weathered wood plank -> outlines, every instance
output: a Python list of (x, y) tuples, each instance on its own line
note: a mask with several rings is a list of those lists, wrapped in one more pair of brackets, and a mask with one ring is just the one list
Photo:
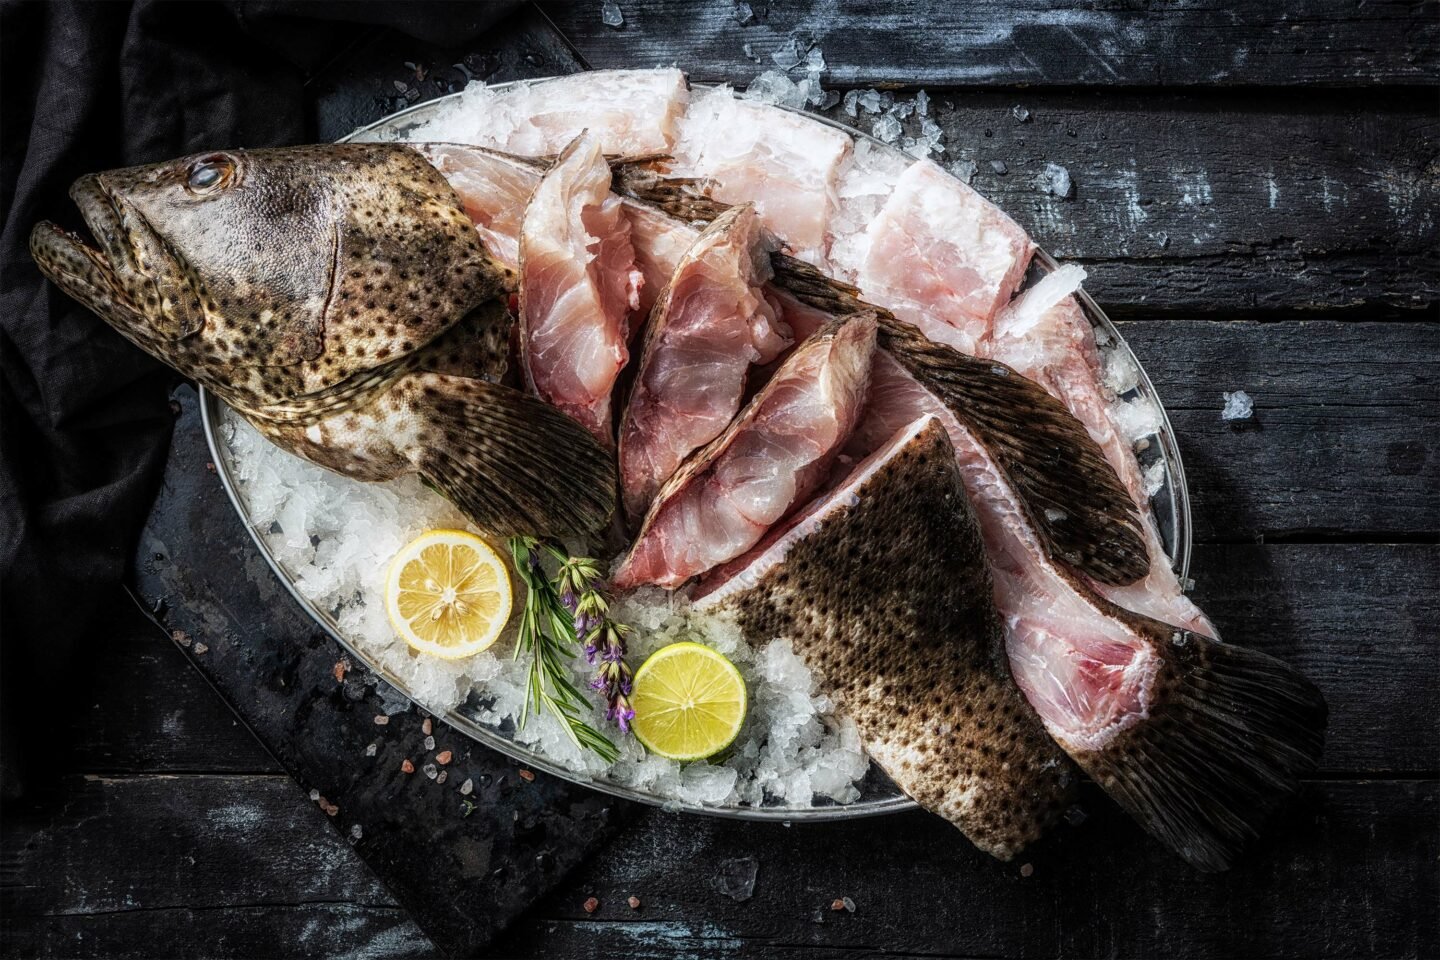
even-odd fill
[(149, 957), (181, 951), (188, 956), (327, 956), (349, 951), (368, 958), (430, 956), (434, 948), (337, 832), (327, 829), (327, 818), (287, 776), (229, 776), (76, 777), (64, 783), (58, 802), (40, 811), (7, 811), (0, 834), (4, 836), (0, 920), (8, 956)]
[[(602, 24), (600, 3), (548, 4), (544, 8), (594, 69), (676, 62), (692, 65), (699, 80), (733, 80), (772, 65), (771, 55), (799, 31), (823, 47), (833, 82), (845, 84), (945, 84), (971, 86), (1166, 85), (1321, 85), (1436, 84), (1433, 66), (1440, 47), (1440, 18), (1436, 4), (1398, 0), (1351, 6), (1305, 0), (1263, 5), (1146, 2), (1078, 7), (1055, 0), (977, 3), (864, 0), (838, 5), (820, 0), (750, 1), (757, 22), (742, 27), (730, 2), (697, 4), (683, 0), (620, 0), (625, 23), (619, 30)], [(761, 62), (757, 65), (743, 50), (747, 42)]]
[(1295, 665), (1320, 687), (1331, 707), (1322, 770), (1339, 775), (1436, 776), (1440, 768), (1434, 746), (1440, 740), (1440, 632), (1440, 599), (1433, 585), (1440, 582), (1440, 545), (1269, 544), (1265, 545), (1199, 545), (1195, 551), (1191, 568), (1197, 583), (1192, 593), (1229, 641), (1262, 649)]
[(119, 590), (106, 618), (106, 635), (91, 642), (89, 668), (92, 697), (78, 711), (56, 719), (55, 757), (65, 770), (76, 773), (283, 773), (281, 768), (171, 641), (146, 618), (128, 595)]
[[(1253, 855), (1227, 874), (1203, 875), (1188, 869), (1143, 837), (1098, 791), (1087, 792), (1082, 805), (1090, 816), (1080, 826), (1066, 826), (1020, 859), (1034, 868), (1025, 878), (1018, 863), (1002, 864), (983, 856), (942, 820), (921, 814), (815, 827), (745, 824), (653, 812), (523, 919), (495, 949), (503, 957), (622, 956), (643, 960), (673, 956), (799, 958), (857, 955), (1027, 957), (1434, 956), (1437, 950), (1437, 869), (1440, 786), (1435, 783), (1316, 783), (1308, 786)], [(720, 893), (718, 875), (728, 861), (749, 858), (759, 863), (753, 900), (737, 903)], [(832, 899), (852, 897), (855, 913), (831, 911)], [(593, 894), (602, 904), (592, 917), (583, 912), (582, 903)], [(633, 894), (644, 904), (636, 913), (625, 902)]]
[[(1413, 308), (1440, 300), (1440, 169), (1433, 160), (1440, 145), (1440, 123), (1431, 94), (1395, 95), (1344, 94), (1301, 101), (1279, 93), (1252, 93), (1242, 99), (1189, 95), (958, 92), (933, 96), (931, 114), (946, 134), (944, 164), (975, 163), (974, 186), (1018, 221), (1056, 258), (1080, 260), (1091, 271), (1091, 293), (1119, 315), (1146, 315), (1163, 310), (1196, 313), (1292, 308), (1325, 309), (1374, 303)], [(1069, 170), (1073, 196), (1064, 200), (1046, 193), (1041, 177), (1050, 162)], [(840, 105), (830, 115), (868, 130), (874, 117), (849, 118)], [(1030, 112), (1022, 123), (1011, 110), (1018, 106)]]
[[(1377, 538), (1440, 534), (1436, 497), (1440, 479), (1440, 324), (1312, 321), (1289, 323), (1233, 323), (1209, 321), (1169, 321), (1161, 323), (1123, 323), (1120, 329), (1155, 383), (1177, 433), (1187, 472), (1197, 539), (1235, 541), (1262, 537), (1361, 534)], [(1245, 389), (1256, 402), (1254, 417), (1237, 425), (1220, 420), (1224, 390)]]

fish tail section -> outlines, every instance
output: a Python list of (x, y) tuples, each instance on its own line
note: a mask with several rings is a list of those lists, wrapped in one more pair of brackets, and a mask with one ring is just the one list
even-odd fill
[(1149, 717), (1127, 730), (1101, 751), (1075, 757), (1092, 777), (1151, 834), (1199, 870), (1223, 871), (1257, 834), (1265, 819), (1318, 763), (1328, 711), (1320, 691), (1294, 668), (1269, 655), (1154, 623), (1167, 632), (1162, 644), (1168, 661), (1157, 681), (1157, 695)]
[(436, 374), (420, 374), (409, 377), (395, 388), (422, 424), (405, 452), (422, 476), (487, 532), (496, 536), (586, 537), (602, 529), (615, 511), (616, 477), (611, 457), (582, 425), (541, 401), (512, 388), (479, 380)]

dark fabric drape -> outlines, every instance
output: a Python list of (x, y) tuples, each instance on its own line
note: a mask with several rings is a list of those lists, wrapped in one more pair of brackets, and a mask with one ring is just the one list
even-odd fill
[(220, 147), (254, 147), (307, 141), (314, 136), (304, 81), (367, 30), (382, 24), (443, 45), (464, 43), (510, 12), (511, 3), (268, 2), (3, 3), (0, 7), (0, 340), (0, 772), (0, 794), (13, 798), (58, 747), (49, 741), (55, 714), (83, 703), (86, 652), (105, 640), (96, 616), (121, 582), (161, 475), (172, 426), (166, 394), (174, 376), (44, 281), (26, 253), (28, 232), (39, 219), (78, 224), (65, 191), (80, 174)]

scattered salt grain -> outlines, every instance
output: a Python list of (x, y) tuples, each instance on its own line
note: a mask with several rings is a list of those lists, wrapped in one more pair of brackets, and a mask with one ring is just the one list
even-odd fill
[(444, 784), (448, 778), (448, 771), (441, 770), (436, 778), (436, 784)]
[(374, 724), (383, 726), (389, 724), (390, 720), (389, 716), (382, 714), (374, 716), (373, 720)]
[(363, 835), (363, 830), (360, 824), (353, 824), (350, 830), (350, 836), (355, 840), (360, 840)]
[(533, 772), (527, 769), (522, 768), (517, 772), (521, 779), (527, 782), (534, 782), (535, 776)]
[(1021, 105), (1016, 105), (1012, 107), (1012, 114), (1017, 121), (1022, 123), (1027, 122), (1030, 118), (1030, 111), (1025, 107)]
[(732, 15), (736, 22), (742, 25), (748, 25), (755, 22), (755, 14), (751, 4), (742, 0), (734, 5)]
[(998, 175), (1003, 175), (1007, 173), (1007, 165), (1001, 160), (992, 160), (990, 163), (991, 170)]
[(627, 902), (632, 910), (639, 910), (642, 904), (640, 898), (632, 895), (628, 898)]
[(309, 799), (313, 802), (318, 801), (321, 795), (317, 789), (312, 789), (309, 793)]
[(432, 751), (435, 749), (436, 743), (434, 736), (426, 736), (423, 741), (423, 748), (427, 751)]
[(1040, 178), (1040, 187), (1047, 193), (1061, 199), (1069, 199), (1073, 193), (1073, 183), (1070, 175), (1066, 167), (1053, 163), (1047, 163)]
[(449, 763), (453, 757), (453, 753), (449, 750), (445, 750), (436, 755), (435, 758), (436, 762), (441, 765), (445, 765)]
[(194, 652), (198, 655), (201, 655), (207, 652), (209, 648), (204, 642), (196, 642), (193, 647)]
[(845, 911), (853, 913), (856, 909), (856, 905), (853, 899), (848, 896), (844, 896), (841, 901)]
[(1223, 393), (1224, 408), (1221, 414), (1221, 419), (1227, 421), (1243, 420), (1251, 417), (1253, 410), (1253, 400), (1243, 389), (1238, 391)]
[(1027, 863), (1021, 866), (1019, 871), (1021, 876), (1027, 878), (1033, 875), (1034, 871), (1033, 864)]
[(427, 778), (433, 780), (437, 778), (438, 774), (438, 769), (434, 763), (427, 763), (422, 767), (422, 771)]
[(409, 758), (402, 760), (401, 769), (404, 774), (413, 774), (415, 768), (412, 761)]
[(841, 912), (846, 908), (842, 898), (835, 898), (831, 903), (830, 908), (832, 912)]
[(618, 5), (612, 0), (606, 0), (602, 5), (602, 22), (607, 26), (618, 29), (623, 26), (624, 22), (623, 14)]
[(473, 792), (474, 786), (473, 779), (468, 778), (459, 786), (459, 791), (462, 796), (468, 796)]
[(758, 871), (758, 863), (752, 856), (722, 861), (717, 879), (718, 891), (737, 902), (744, 902), (752, 897)]
[(377, 743), (371, 742), (373, 743), (368, 744), (365, 750), (365, 755), (368, 757), (372, 757), (376, 755), (378, 747)]
[(433, 723), (431, 717), (425, 717), (422, 721), (422, 733), (428, 736), (433, 732)]

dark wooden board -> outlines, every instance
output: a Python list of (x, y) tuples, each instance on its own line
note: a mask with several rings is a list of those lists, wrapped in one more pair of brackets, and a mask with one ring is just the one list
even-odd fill
[[(65, 804), (7, 812), (2, 830), (6, 839), (0, 920), (7, 956), (148, 958), (178, 954), (219, 957), (322, 956), (348, 951), (368, 957), (413, 957), (433, 953), (431, 943), (338, 833), (327, 828), (327, 817), (288, 776), (282, 775), (157, 775), (72, 778), (59, 787)], [(177, 932), (168, 943), (153, 935), (161, 929)]]
[[(834, 83), (892, 85), (918, 82), (966, 86), (1166, 85), (1237, 86), (1436, 84), (1434, 65), (1440, 46), (1440, 5), (1402, 0), (1349, 4), (1296, 0), (1266, 4), (1174, 4), (1156, 0), (1079, 6), (1059, 0), (1023, 0), (1019, 2), (928, 3), (917, 0), (862, 0), (840, 4), (817, 0), (750, 0), (758, 22), (741, 27), (730, 1), (698, 4), (685, 0), (619, 0), (625, 23), (619, 30), (602, 23), (600, 3), (548, 3), (545, 10), (594, 68), (630, 68), (674, 61), (689, 65), (697, 79), (722, 80), (772, 65), (771, 55), (799, 30), (827, 50)], [(756, 65), (743, 51), (747, 42), (763, 63)]]
[[(941, 957), (1434, 957), (1437, 931), (1440, 784), (1429, 782), (1312, 783), (1281, 817), (1259, 849), (1227, 875), (1203, 875), (1185, 868), (1145, 838), (1107, 801), (1089, 792), (1082, 803), (1089, 819), (1077, 827), (1065, 826), (1013, 864), (1001, 864), (979, 853), (947, 823), (920, 813), (825, 827), (742, 824), (653, 812), (529, 914), (496, 948), (503, 957), (621, 956), (637, 960), (677, 956), (795, 958), (887, 955)], [(720, 892), (716, 876), (726, 862), (747, 857), (759, 863), (753, 900), (736, 904)], [(857, 905), (854, 913), (831, 911), (832, 900), (849, 895)], [(581, 909), (589, 895), (602, 901), (593, 917)], [(625, 903), (631, 894), (643, 900), (638, 914)]]
[[(1197, 540), (1237, 541), (1273, 537), (1314, 538), (1334, 535), (1440, 538), (1436, 493), (1440, 488), (1440, 324), (1313, 321), (1253, 323), (1168, 321), (1161, 323), (1122, 323), (1121, 330), (1155, 384), (1177, 434), (1187, 475)], [(1256, 403), (1250, 421), (1223, 422), (1224, 392), (1244, 389)]]
[[(301, 610), (260, 556), (220, 485), (203, 440), (197, 395), (187, 386), (174, 394), (179, 411), (162, 493), (140, 539), (135, 576), (137, 591), (192, 662), (242, 716), (250, 729), (291, 775), (341, 809), (331, 823), (341, 831), (358, 822), (366, 829), (355, 850), (380, 870), (396, 899), (425, 924), (426, 932), (448, 953), (469, 953), (482, 948), (516, 914), (612, 837), (631, 815), (632, 805), (540, 773), (523, 780), (516, 763), (435, 722), (435, 749), (424, 749), (423, 716), (408, 706), (379, 725), (375, 719), (387, 713), (374, 679)], [(443, 784), (422, 774), (425, 766), (444, 750), (454, 752)], [(341, 662), (353, 665), (338, 679), (334, 671)], [(474, 781), (469, 797), (458, 792), (466, 780)], [(414, 772), (401, 770), (408, 758)]]
[[(971, 184), (1022, 224), (1050, 254), (1086, 265), (1093, 295), (1125, 316), (1296, 308), (1323, 309), (1372, 305), (1417, 308), (1433, 302), (1440, 287), (1440, 169), (1433, 161), (1440, 147), (1440, 116), (1434, 92), (1347, 93), (1300, 99), (1274, 91), (1248, 93), (1244, 98), (1192, 93), (930, 91), (932, 116), (946, 133), (946, 152), (937, 159), (949, 168), (964, 160), (978, 165)], [(1064, 200), (1045, 193), (1040, 178), (1049, 162), (1068, 169), (1074, 195)], [(828, 113), (868, 132), (875, 118), (863, 112), (851, 119), (840, 105)], [(1012, 112), (1017, 106), (1029, 111), (1024, 123)]]

